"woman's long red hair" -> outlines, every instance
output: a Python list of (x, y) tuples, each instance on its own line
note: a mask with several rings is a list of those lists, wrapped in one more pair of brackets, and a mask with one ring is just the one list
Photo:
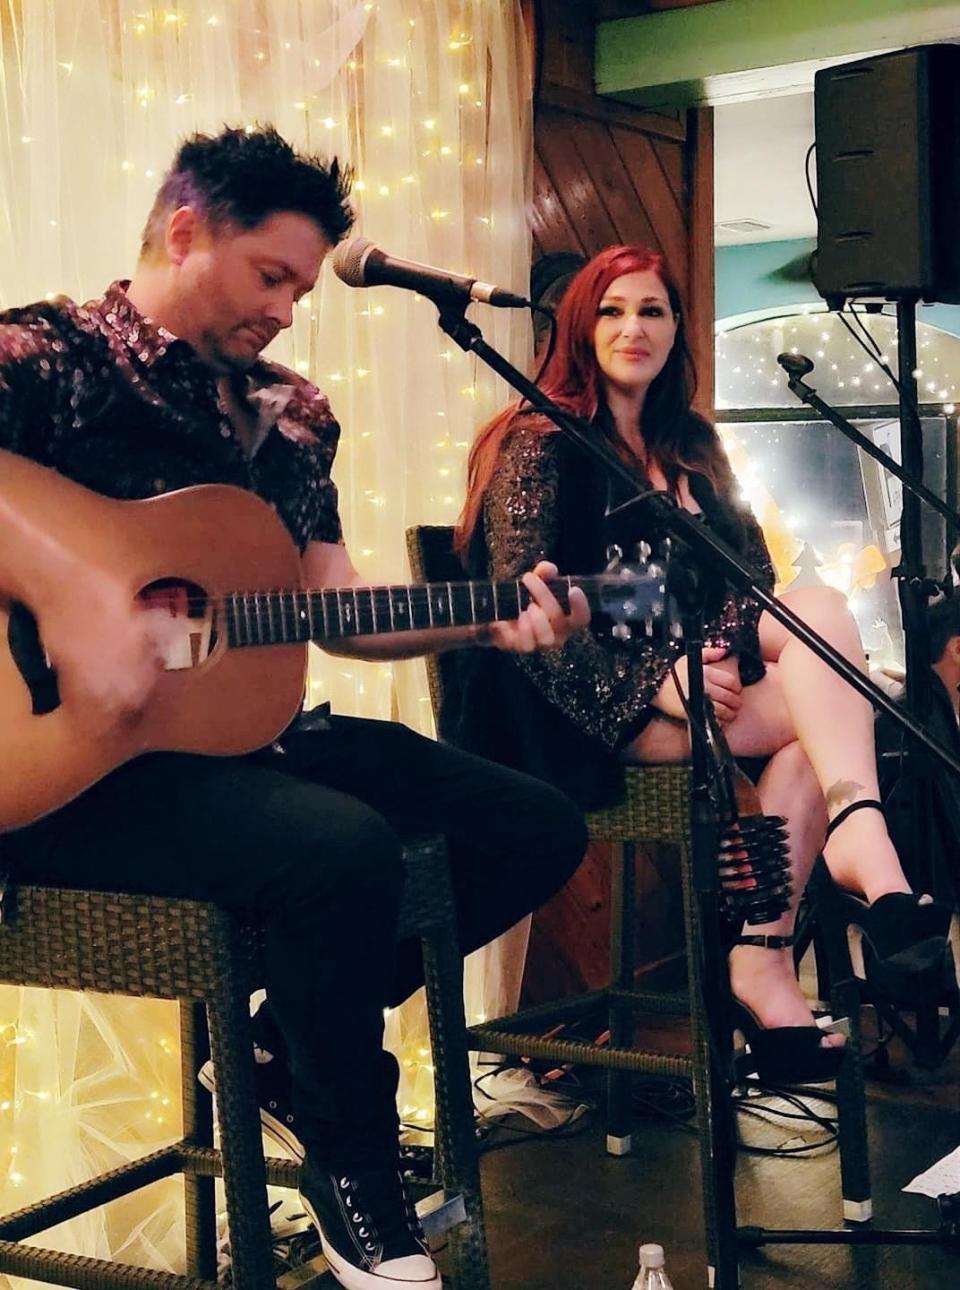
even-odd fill
[[(682, 472), (697, 471), (707, 476), (720, 493), (730, 494), (734, 480), (715, 429), (690, 409), (696, 383), (692, 361), (686, 341), (679, 288), (662, 256), (645, 248), (633, 246), (612, 246), (599, 253), (576, 274), (566, 291), (556, 314), (556, 345), (538, 382), (540, 389), (563, 408), (593, 422), (603, 400), (594, 342), (599, 304), (612, 281), (629, 273), (648, 271), (656, 273), (665, 288), (677, 323), (676, 339), (666, 363), (649, 388), (644, 404), (642, 433), (649, 459), (655, 460), (670, 481)], [(464, 555), (480, 517), (484, 495), (495, 470), (502, 445), (523, 402), (515, 399), (480, 430), (469, 455), (466, 501), (455, 531), (455, 548)], [(614, 445), (624, 455), (634, 460), (618, 438)], [(547, 422), (542, 431), (549, 434), (555, 428)]]

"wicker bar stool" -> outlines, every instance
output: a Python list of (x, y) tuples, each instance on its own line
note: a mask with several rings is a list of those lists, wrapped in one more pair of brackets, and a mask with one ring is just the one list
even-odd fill
[[(189, 900), (21, 885), (7, 894), (7, 915), (0, 929), (0, 983), (151, 997), (180, 1001), (183, 1138), (169, 1146), (0, 1219), (0, 1271), (82, 1290), (216, 1290), (217, 1264), (214, 1178), (223, 1176), (230, 1237), (233, 1290), (262, 1290), (275, 1282), (265, 1185), (297, 1188), (300, 1165), (277, 1157), (264, 1158), (254, 1076), (248, 999), (255, 976), (255, 937), (216, 905)], [(443, 1191), (422, 1207), (425, 1230), (434, 1235), (448, 1227), (459, 1290), (489, 1290), (462, 993), (462, 972), (445, 846), (435, 837), (405, 847), (406, 881), (400, 917), (400, 936), (421, 938), (436, 1086), (436, 1172)], [(183, 1173), (186, 1222), (186, 1275), (177, 1275), (21, 1244), (27, 1238), (169, 1175)], [(211, 1049), (216, 1066), (221, 1148), (213, 1149), (212, 1101), (197, 1091), (196, 1071)]]
[[(471, 1049), (602, 1068), (607, 1072), (606, 1142), (609, 1153), (620, 1156), (631, 1150), (631, 1086), (634, 1073), (691, 1078), (695, 1101), (708, 1256), (714, 1267), (723, 1196), (714, 1163), (719, 1155), (717, 1133), (735, 1134), (732, 1115), (717, 1079), (711, 1077), (709, 1022), (702, 1005), (699, 912), (693, 884), (689, 810), (690, 772), (686, 765), (652, 765), (625, 769), (625, 798), (620, 805), (586, 814), (590, 838), (614, 844), (611, 893), (610, 983), (607, 988), (540, 1005), (467, 1029)], [(635, 989), (635, 862), (637, 845), (667, 842), (679, 848), (688, 986), (681, 992), (642, 992)], [(844, 1218), (864, 1219), (870, 1211), (863, 1077), (859, 1042), (855, 1031), (837, 1086)], [(445, 526), (419, 526), (406, 530), (408, 556), (414, 578), (421, 581), (452, 581), (464, 576), (452, 549), (452, 529)], [(691, 1055), (672, 1055), (638, 1049), (631, 1044), (636, 1012), (690, 1017)], [(567, 1024), (603, 1008), (609, 1017), (610, 1042), (606, 1045), (545, 1035), (559, 1023)], [(439, 716), (445, 686), (457, 684), (451, 654), (427, 657), (428, 680), (435, 717)], [(834, 1006), (849, 1000), (843, 991), (834, 997)]]
[[(586, 815), (590, 838), (614, 845), (611, 898), (610, 986), (530, 1008), (468, 1029), (471, 1049), (600, 1067), (607, 1070), (607, 1150), (615, 1156), (631, 1151), (631, 1081), (635, 1072), (692, 1078), (703, 1158), (709, 1158), (710, 1143), (704, 1137), (710, 1132), (707, 1023), (698, 1006), (701, 965), (698, 956), (697, 912), (691, 882), (689, 835), (689, 769), (681, 764), (630, 768), (626, 772), (626, 795), (622, 804)], [(634, 985), (634, 882), (637, 845), (664, 841), (678, 847), (680, 856), (689, 989), (679, 992), (638, 992)], [(464, 577), (452, 547), (452, 529), (445, 526), (418, 526), (407, 529), (406, 540), (412, 575), (417, 581), (446, 581)], [(691, 1016), (691, 1056), (665, 1054), (637, 1049), (631, 1043), (635, 1012)], [(604, 1045), (546, 1036), (543, 1031), (604, 1009), (609, 1019), (610, 1042)], [(445, 688), (456, 683), (450, 654), (427, 657), (427, 673), (433, 712), (438, 719)]]

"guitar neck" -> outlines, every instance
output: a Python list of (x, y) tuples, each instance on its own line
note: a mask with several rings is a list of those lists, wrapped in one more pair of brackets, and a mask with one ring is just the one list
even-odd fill
[[(366, 587), (231, 593), (221, 601), (229, 646), (320, 641), (327, 639), (473, 625), (515, 618), (530, 603), (530, 595), (522, 581), (499, 582), (478, 581)], [(596, 578), (557, 578), (547, 584), (565, 611), (569, 607), (569, 588), (579, 585), (596, 608)]]

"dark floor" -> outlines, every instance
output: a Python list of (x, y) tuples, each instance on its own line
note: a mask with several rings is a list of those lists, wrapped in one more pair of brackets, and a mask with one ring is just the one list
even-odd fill
[[(637, 1244), (652, 1240), (664, 1245), (674, 1290), (699, 1290), (707, 1285), (696, 1137), (661, 1117), (637, 1119), (632, 1156), (617, 1158), (605, 1155), (600, 1121), (594, 1116), (585, 1133), (577, 1138), (529, 1141), (484, 1155), (483, 1176), (493, 1290), (629, 1290), (635, 1277)], [(919, 1072), (902, 1052), (894, 1052), (893, 1069), (905, 1085), (870, 1083), (868, 1112), (876, 1226), (926, 1228), (938, 1222), (935, 1201), (899, 1191), (913, 1177), (960, 1143), (960, 1046), (938, 1070)], [(807, 1245), (767, 1247), (743, 1256), (743, 1290), (921, 1290), (960, 1286), (960, 1249), (947, 1251), (941, 1245), (852, 1248)], [(781, 1228), (838, 1226), (840, 1216), (839, 1159), (833, 1150), (810, 1157), (764, 1158), (741, 1153), (737, 1174), (738, 1221)], [(784, 1120), (769, 1123), (741, 1116), (741, 1140), (772, 1147), (817, 1139), (821, 1130)]]

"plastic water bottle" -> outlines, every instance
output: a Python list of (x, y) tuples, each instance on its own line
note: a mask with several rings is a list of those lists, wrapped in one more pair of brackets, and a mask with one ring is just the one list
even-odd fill
[(664, 1267), (664, 1251), (662, 1246), (655, 1244), (644, 1244), (639, 1247), (640, 1268), (631, 1290), (674, 1290)]

